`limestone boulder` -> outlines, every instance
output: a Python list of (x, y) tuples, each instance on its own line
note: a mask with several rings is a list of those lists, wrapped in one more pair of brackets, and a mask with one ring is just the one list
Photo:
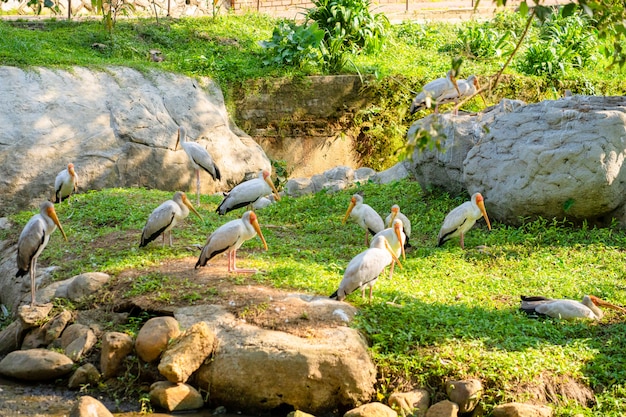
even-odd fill
[(67, 296), (70, 300), (77, 301), (86, 296), (90, 295), (98, 290), (110, 280), (110, 275), (100, 272), (87, 272), (73, 277), (67, 288)]
[(14, 351), (10, 353), (0, 361), (0, 375), (28, 381), (45, 381), (64, 376), (70, 373), (74, 364), (72, 360), (64, 355), (54, 351), (43, 349), (31, 349), (25, 350)]
[(396, 392), (391, 394), (388, 400), (388, 405), (399, 413), (403, 417), (423, 417), (428, 409), (430, 402), (430, 393), (424, 389), (417, 389), (407, 392)]
[[(215, 332), (218, 342), (210, 361), (203, 364), (196, 373), (194, 386), (207, 392), (212, 406), (224, 405), (231, 412), (257, 413), (269, 411), (286, 406), (312, 414), (319, 415), (338, 409), (347, 410), (371, 401), (375, 393), (376, 369), (369, 356), (366, 343), (357, 331), (343, 325), (319, 329), (309, 337), (301, 337), (291, 334), (262, 328), (240, 321), (220, 306), (198, 306), (177, 309), (174, 315), (183, 327), (203, 319)], [(338, 319), (331, 314), (345, 304), (323, 298), (310, 299), (311, 310), (325, 309), (324, 303), (333, 303), (328, 309), (328, 323)]]
[(397, 417), (398, 413), (388, 406), (379, 402), (372, 402), (358, 407), (348, 411), (344, 415), (344, 417)]
[(148, 320), (142, 327), (138, 333), (135, 343), (135, 350), (140, 359), (146, 362), (152, 362), (158, 359), (167, 347), (170, 340), (177, 338), (180, 333), (179, 323), (172, 317), (166, 316), (164, 317), (154, 317)]
[(101, 402), (94, 398), (90, 396), (81, 396), (75, 403), (70, 411), (69, 417), (113, 417), (113, 415)]
[(106, 379), (117, 376), (121, 369), (121, 366), (125, 358), (132, 352), (133, 346), (133, 340), (129, 335), (118, 332), (108, 332), (103, 335), (100, 363), (100, 367), (103, 377)]
[(494, 408), (492, 413), (493, 417), (550, 417), (554, 414), (552, 408), (543, 405), (539, 405), (520, 403), (509, 403), (498, 405)]
[(150, 400), (152, 404), (169, 412), (180, 412), (198, 409), (204, 407), (204, 401), (201, 394), (195, 388), (190, 385), (182, 383), (172, 383), (168, 381), (159, 381), (152, 384), (150, 388)]
[(66, 328), (61, 336), (61, 346), (67, 356), (76, 361), (77, 361), (91, 350), (91, 348), (97, 343), (97, 338), (95, 332), (88, 326), (79, 323), (75, 323)]
[(469, 380), (451, 381), (446, 382), (446, 392), (450, 400), (458, 405), (460, 413), (466, 413), (471, 412), (475, 409), (482, 397), (483, 391), (482, 383), (476, 379), (467, 379)]
[[(243, 180), (246, 173), (256, 173), (261, 169), (271, 170), (271, 164), (261, 147), (247, 135), (232, 125), (225, 107), (222, 92), (214, 82), (206, 77), (197, 79), (156, 71), (146, 74), (126, 67), (110, 67), (100, 71), (76, 66), (69, 70), (39, 68), (26, 70), (16, 67), (0, 66), (0, 124), (6, 127), (0, 131), (0, 188), (4, 197), (0, 202), (0, 215), (38, 206), (41, 201), (52, 196), (55, 175), (73, 162), (79, 179), (79, 192), (108, 187), (139, 187), (186, 191), (195, 187), (195, 176), (187, 156), (180, 146), (175, 150), (178, 126), (185, 126), (189, 138), (207, 148), (221, 171), (222, 180), (216, 183), (207, 175), (201, 174), (203, 193), (226, 191)], [(165, 171), (168, 175), (154, 175)]]
[(453, 402), (448, 400), (443, 400), (445, 401), (440, 401), (432, 405), (427, 411), (425, 417), (457, 417), (459, 414), (459, 408), (457, 404)]
[(68, 383), (68, 388), (73, 389), (77, 389), (83, 386), (88, 384), (93, 386), (99, 382), (101, 378), (101, 375), (97, 368), (92, 363), (86, 363), (78, 368), (70, 377)]
[(69, 322), (72, 318), (71, 312), (67, 310), (63, 310), (63, 311), (47, 322), (42, 326), (32, 329), (25, 337), (21, 347), (23, 349), (30, 349), (42, 347), (46, 347), (59, 337), (66, 327)]
[(215, 343), (215, 334), (206, 323), (202, 321), (194, 324), (189, 328), (170, 345), (164, 353), (158, 366), (158, 370), (169, 381), (173, 383), (185, 383), (194, 371), (195, 372), (213, 351)]
[(566, 218), (573, 221), (589, 220), (608, 224), (617, 210), (623, 211), (626, 192), (626, 169), (623, 169), (626, 155), (626, 97), (571, 96), (563, 99), (527, 105), (507, 114), (502, 114), (489, 125), (489, 133), (468, 152), (464, 165), (464, 182), (469, 193), (482, 192), (490, 213), (495, 219), (512, 224), (520, 223), (520, 218)]

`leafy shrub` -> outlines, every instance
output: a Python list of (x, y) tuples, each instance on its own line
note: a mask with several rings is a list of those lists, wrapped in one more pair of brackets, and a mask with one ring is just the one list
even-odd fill
[(465, 53), (473, 57), (489, 58), (501, 56), (504, 48), (512, 50), (514, 46), (511, 40), (515, 38), (515, 33), (511, 30), (505, 31), (503, 35), (493, 28), (490, 23), (477, 23), (473, 22), (459, 29), (457, 35), (457, 46)]
[(283, 65), (293, 65), (301, 67), (310, 64), (316, 64), (320, 63), (321, 54), (320, 45), (324, 37), (324, 31), (319, 28), (316, 22), (310, 24), (298, 25), (291, 21), (281, 21), (275, 27), (273, 31), (272, 39), (268, 41), (261, 41), (260, 45), (267, 50), (267, 57), (262, 61), (266, 65), (274, 64)]
[(335, 38), (341, 38), (345, 47), (354, 52), (364, 50), (369, 53), (379, 51), (382, 47), (383, 41), (390, 23), (383, 13), (375, 14), (370, 13), (370, 0), (313, 0), (314, 7), (309, 9), (306, 13), (306, 20), (318, 23), (319, 27), (325, 32), (325, 41)]
[(429, 24), (420, 24), (406, 21), (400, 24), (392, 26), (392, 30), (395, 30), (395, 35), (398, 40), (407, 44), (408, 45), (424, 48), (434, 47), (436, 50), (439, 45), (441, 45), (448, 41), (445, 36), (437, 25)]

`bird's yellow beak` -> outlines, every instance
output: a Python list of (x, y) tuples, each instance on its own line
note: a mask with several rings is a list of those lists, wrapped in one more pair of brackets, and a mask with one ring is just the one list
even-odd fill
[(342, 221), (342, 224), (346, 224), (345, 223), (356, 204), (356, 201), (353, 197), (350, 204)]
[(595, 296), (591, 295), (589, 296), (593, 303), (599, 306), (610, 308), (614, 310), (620, 311), (626, 313), (626, 309), (603, 300)]
[(386, 239), (384, 239), (385, 246), (388, 251), (391, 255), (393, 260), (399, 265), (402, 270), (403, 268), (403, 267), (400, 261), (395, 254), (393, 250)]
[(49, 206), (51, 207), (48, 207), (47, 212), (48, 215), (53, 221), (59, 229), (63, 236), (66, 241), (68, 240), (66, 235), (62, 227), (58, 218), (55, 210), (53, 206)]
[(280, 197), (278, 192), (273, 183), (270, 177), (269, 176), (264, 178), (266, 182), (271, 188), (273, 190), (276, 201), (280, 201)]
[(484, 201), (482, 199), (477, 201), (477, 205), (479, 208), (486, 222), (489, 229), (490, 231), (491, 229), (490, 221), (489, 219), (484, 205)]
[(404, 245), (402, 241), (402, 223), (396, 223), (394, 226), (394, 232), (396, 235), (400, 243), (401, 249), (402, 259), (406, 260)]
[(187, 198), (186, 194), (183, 194), (182, 196), (182, 200), (185, 205), (195, 214), (201, 219), (199, 220), (203, 220), (203, 219), (193, 206), (189, 199)]
[(264, 237), (261, 231), (256, 215), (252, 211), (250, 214), (250, 222), (253, 227), (263, 243), (266, 251), (268, 250), (268, 246)]

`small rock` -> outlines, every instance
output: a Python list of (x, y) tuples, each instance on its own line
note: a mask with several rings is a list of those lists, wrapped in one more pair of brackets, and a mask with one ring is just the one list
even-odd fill
[(101, 375), (97, 368), (91, 363), (87, 363), (80, 367), (73, 373), (68, 382), (68, 387), (71, 389), (76, 389), (81, 387), (85, 385), (90, 385), (94, 386), (100, 381)]
[(536, 405), (521, 403), (507, 403), (495, 407), (492, 412), (493, 417), (551, 417), (553, 414), (553, 410), (549, 407), (541, 405)]
[(148, 363), (157, 360), (166, 349), (170, 340), (176, 339), (180, 334), (180, 329), (178, 321), (172, 317), (155, 317), (148, 320), (142, 327), (138, 333), (135, 343), (135, 350), (140, 359)]
[(311, 179), (307, 178), (297, 178), (293, 179), (289, 179), (286, 184), (285, 188), (287, 195), (295, 197), (301, 196), (315, 192), (315, 188), (313, 183)]
[(25, 337), (21, 347), (23, 349), (30, 349), (42, 347), (46, 347), (59, 337), (65, 328), (68, 322), (72, 319), (71, 311), (65, 310), (59, 314), (42, 326), (34, 329), (28, 333)]
[(75, 276), (67, 288), (67, 295), (70, 300), (77, 301), (86, 296), (95, 292), (110, 280), (110, 275), (100, 272), (88, 272)]
[(88, 396), (81, 396), (78, 400), (74, 405), (70, 411), (69, 417), (113, 417), (113, 414), (99, 401), (92, 397)]
[(299, 410), (297, 410), (289, 413), (288, 413), (287, 417), (316, 417), (312, 415)]
[(422, 389), (419, 389), (408, 392), (396, 393), (391, 394), (388, 401), (390, 407), (400, 413), (400, 415), (404, 417), (408, 416), (413, 417), (423, 417), (428, 409), (430, 402), (430, 397), (428, 391)]
[(133, 340), (129, 335), (118, 332), (109, 332), (104, 335), (102, 342), (102, 347), (100, 363), (100, 367), (103, 377), (106, 379), (116, 376), (120, 369), (122, 363), (126, 356), (132, 352), (133, 346)]
[(379, 402), (372, 402), (353, 409), (345, 413), (343, 417), (397, 417), (397, 413), (390, 407)]
[(21, 305), (18, 309), (17, 316), (20, 321), (25, 329), (29, 329), (34, 327), (38, 327), (39, 323), (43, 322), (53, 308), (53, 304), (46, 304), (42, 305), (37, 305), (33, 306), (27, 305)]
[(214, 348), (216, 338), (214, 333), (210, 329), (206, 323), (202, 321), (195, 324), (191, 327), (170, 346), (164, 353), (158, 367), (159, 372), (171, 382), (176, 383), (182, 383), (186, 382), (190, 375), (197, 370), (212, 352)]
[(482, 397), (483, 389), (481, 382), (475, 379), (468, 379), (470, 380), (454, 381), (450, 381), (446, 383), (446, 391), (449, 399), (458, 405), (460, 413), (467, 413), (472, 411), (477, 405)]
[(352, 182), (354, 179), (354, 171), (352, 168), (345, 166), (338, 166), (324, 172), (323, 174), (326, 179), (331, 182), (335, 181), (348, 182)]
[(77, 361), (91, 349), (97, 343), (97, 337), (91, 328), (85, 325), (76, 323), (71, 325), (66, 328), (61, 337), (61, 346), (67, 356)]
[(425, 417), (458, 417), (459, 406), (455, 403), (448, 400), (444, 400), (437, 403), (430, 407), (426, 413)]
[(30, 381), (44, 381), (61, 377), (71, 372), (74, 364), (72, 360), (65, 355), (52, 351), (44, 349), (30, 349), (10, 352), (0, 363), (0, 374), (18, 379)]
[(22, 338), (22, 334), (24, 333), (25, 329), (22, 322), (19, 320), (14, 321), (1, 331), (0, 332), (0, 356), (13, 351), (19, 348)]
[(189, 385), (182, 383), (178, 384), (165, 381), (159, 381), (152, 384), (150, 388), (150, 400), (152, 404), (171, 412), (178, 411), (176, 412), (198, 409), (204, 407), (204, 402), (201, 395), (196, 389)]

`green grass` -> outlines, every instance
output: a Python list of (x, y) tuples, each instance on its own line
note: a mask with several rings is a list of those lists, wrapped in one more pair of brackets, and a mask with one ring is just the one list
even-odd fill
[[(494, 222), (490, 233), (481, 220), (466, 236), (466, 251), (460, 248), (457, 240), (436, 248), (438, 230), (447, 212), (464, 200), (436, 192), (425, 195), (416, 183), (406, 180), (385, 185), (368, 184), (333, 194), (323, 192), (298, 198), (284, 197), (280, 202), (257, 213), (270, 250), (264, 252), (259, 238), (245, 243), (241, 250), (247, 266), (266, 271), (253, 277), (258, 283), (325, 296), (334, 292), (350, 259), (364, 249), (362, 230), (353, 222), (341, 223), (352, 192), (363, 191), (365, 202), (386, 216), (393, 201), (413, 222), (412, 248), (401, 270), (396, 267), (392, 281), (385, 272), (374, 288), (374, 301), (363, 300), (357, 291), (346, 298), (361, 310), (355, 324), (371, 342), (371, 353), (380, 370), (378, 389), (381, 400), (396, 389), (418, 386), (441, 390), (446, 379), (479, 378), (485, 386), (485, 404), (488, 410), (499, 402), (528, 399), (520, 387), (535, 387), (540, 379), (554, 384), (566, 377), (595, 389), (599, 404), (588, 409), (560, 400), (555, 415), (618, 416), (626, 414), (626, 360), (623, 353), (626, 348), (626, 324), (615, 312), (599, 323), (530, 319), (518, 311), (520, 294), (579, 299), (585, 294), (593, 294), (618, 304), (626, 305), (624, 252), (626, 233), (615, 228), (574, 227), (566, 222), (538, 220), (516, 228)], [(138, 246), (142, 226), (153, 208), (172, 193), (140, 189), (108, 189), (74, 196), (71, 205), (62, 204), (56, 209), (70, 241), (66, 244), (57, 231), (39, 260), (41, 265), (60, 265), (55, 277), (62, 280), (82, 271), (100, 270), (114, 275), (129, 267), (138, 269), (169, 259), (189, 256), (188, 246), (203, 243), (210, 232), (222, 224), (241, 215), (241, 210), (220, 218), (214, 211), (220, 199), (215, 196), (201, 196), (202, 222), (192, 215), (174, 229), (174, 248), (162, 248), (158, 240), (139, 250)], [(139, 276), (127, 296), (156, 291), (167, 301), (168, 278), (155, 273)], [(32, 212), (11, 215), (14, 226), (1, 237), (14, 241)], [(202, 302), (197, 295), (202, 290), (187, 282), (189, 304)]]

